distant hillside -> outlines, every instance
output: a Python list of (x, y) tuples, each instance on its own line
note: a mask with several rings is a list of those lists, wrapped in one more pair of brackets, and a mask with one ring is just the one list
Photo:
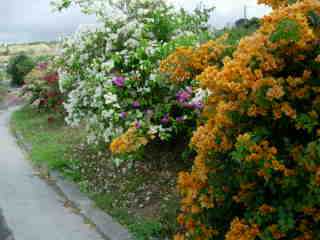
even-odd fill
[(24, 52), (29, 55), (34, 56), (48, 55), (52, 55), (56, 54), (57, 50), (57, 43), (35, 42), (37, 43), (16, 44), (11, 44), (7, 46), (0, 45), (0, 64), (2, 65), (7, 63), (10, 57), (17, 54), (21, 52)]

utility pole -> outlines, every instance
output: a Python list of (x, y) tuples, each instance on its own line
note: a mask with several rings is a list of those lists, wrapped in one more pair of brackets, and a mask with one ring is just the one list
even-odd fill
[(248, 9), (247, 5), (244, 5), (244, 19), (247, 19), (247, 7)]

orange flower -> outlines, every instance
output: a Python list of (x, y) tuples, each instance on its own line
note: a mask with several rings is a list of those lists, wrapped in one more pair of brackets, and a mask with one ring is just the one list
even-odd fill
[(278, 99), (284, 96), (285, 93), (284, 92), (282, 86), (276, 85), (275, 85), (267, 91), (266, 95), (269, 100)]
[(185, 238), (183, 234), (177, 234), (174, 236), (174, 240), (185, 240)]
[(275, 209), (273, 207), (266, 204), (263, 204), (263, 205), (259, 207), (259, 211), (264, 215), (265, 215), (275, 212)]
[(136, 151), (142, 146), (146, 145), (148, 142), (147, 138), (139, 136), (136, 128), (134, 127), (130, 127), (126, 133), (115, 139), (113, 141), (110, 146), (110, 149), (113, 154), (117, 154), (128, 153)]

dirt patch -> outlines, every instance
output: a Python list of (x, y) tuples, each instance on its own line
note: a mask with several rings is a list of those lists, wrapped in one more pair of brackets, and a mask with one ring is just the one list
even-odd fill
[(179, 206), (179, 198), (176, 189), (176, 183), (178, 172), (189, 169), (191, 165), (191, 155), (186, 159), (182, 159), (183, 154), (181, 149), (185, 149), (187, 141), (182, 139), (174, 144), (170, 143), (166, 146), (161, 142), (157, 142), (147, 147), (146, 151), (141, 156), (135, 156), (135, 162), (129, 161), (125, 162), (118, 167), (110, 160), (110, 156), (107, 152), (105, 147), (98, 150), (88, 145), (84, 144), (75, 147), (73, 157), (74, 165), (81, 174), (78, 180), (86, 191), (96, 193), (104, 198), (99, 206), (109, 211), (113, 209), (121, 209), (136, 217), (141, 217), (158, 221), (162, 226), (163, 235), (168, 235), (172, 234), (176, 225), (176, 216)]

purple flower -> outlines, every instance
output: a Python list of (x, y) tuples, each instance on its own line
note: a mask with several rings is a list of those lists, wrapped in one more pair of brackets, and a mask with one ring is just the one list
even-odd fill
[(197, 102), (192, 103), (192, 107), (195, 109), (203, 109), (203, 103), (199, 101)]
[(182, 90), (178, 92), (176, 96), (178, 101), (178, 102), (183, 103), (190, 99), (192, 96), (192, 92), (189, 91), (191, 90), (187, 88), (187, 90)]
[(113, 84), (119, 87), (124, 87), (125, 83), (125, 78), (120, 76), (116, 76), (118, 77), (114, 77), (112, 81)]
[(169, 123), (170, 119), (169, 121), (169, 115), (167, 114), (159, 121), (163, 124), (165, 124)]
[(46, 70), (48, 66), (48, 63), (44, 62), (40, 62), (42, 63), (39, 63), (37, 67), (38, 67), (39, 70)]
[(126, 112), (121, 112), (120, 115), (121, 118), (124, 119), (128, 116), (128, 113)]
[(132, 104), (133, 108), (139, 108), (140, 106), (140, 105), (139, 101), (134, 101)]
[(141, 128), (141, 123), (138, 121), (135, 122), (135, 126), (137, 129)]
[(176, 121), (179, 122), (179, 123), (184, 121), (186, 119), (182, 116), (178, 117), (176, 117)]

